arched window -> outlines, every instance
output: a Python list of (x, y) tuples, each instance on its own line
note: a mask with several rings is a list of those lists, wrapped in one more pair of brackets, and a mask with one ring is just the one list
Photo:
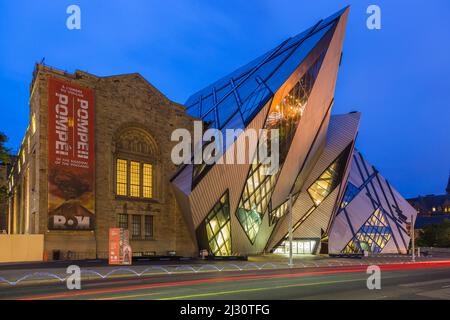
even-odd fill
[(157, 196), (156, 184), (157, 180), (155, 176), (159, 161), (159, 153), (156, 142), (146, 131), (140, 128), (131, 127), (118, 132), (115, 141), (115, 194), (119, 197), (126, 197), (138, 199), (153, 199)]

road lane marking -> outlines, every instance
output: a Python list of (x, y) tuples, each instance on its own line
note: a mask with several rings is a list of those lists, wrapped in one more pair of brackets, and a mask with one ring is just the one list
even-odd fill
[(19, 298), (18, 300), (37, 300), (52, 299), (76, 297), (82, 296), (103, 294), (147, 289), (165, 287), (169, 287), (210, 283), (250, 280), (270, 279), (283, 278), (302, 277), (316, 275), (350, 273), (366, 272), (364, 267), (360, 269), (355, 269), (335, 270), (315, 272), (292, 273), (286, 274), (240, 276), (215, 278), (191, 280), (187, 280), (175, 282), (153, 283), (154, 284), (139, 285), (124, 287), (92, 290), (88, 291), (70, 292), (55, 294)]
[[(118, 296), (111, 296), (100, 298), (95, 298), (91, 300), (107, 300), (124, 299), (128, 299), (148, 296), (161, 295), (165, 295), (170, 294), (175, 292), (186, 291), (197, 291), (202, 289), (200, 288), (193, 289), (195, 288), (186, 287), (181, 289), (175, 290), (163, 291), (157, 292), (145, 293), (137, 293), (128, 295)], [(234, 287), (237, 285), (234, 283), (220, 283), (222, 284), (213, 285), (208, 287), (209, 290), (222, 289), (225, 287)], [(305, 277), (305, 279), (308, 279), (317, 281), (323, 279), (328, 279), (325, 277), (310, 278)], [(278, 283), (281, 281), (278, 279), (265, 279), (265, 281), (274, 281), (271, 283)], [(259, 279), (248, 279), (249, 284)], [(290, 279), (286, 279), (281, 283), (288, 281)], [(272, 285), (271, 288), (275, 288)], [(159, 289), (158, 287), (154, 289)]]
[[(262, 275), (233, 276), (217, 278), (177, 281), (178, 282), (168, 282), (122, 287), (117, 288), (95, 289), (77, 292), (68, 292), (56, 294), (32, 296), (18, 299), (20, 300), (34, 300), (51, 299), (66, 298), (84, 296), (104, 294), (137, 290), (142, 290), (160, 287), (170, 287), (196, 284), (234, 281), (256, 279), (274, 279), (279, 278), (302, 277), (313, 275), (334, 274), (367, 272), (365, 266), (348, 268), (346, 267), (332, 270), (320, 271), (312, 272), (314, 271), (305, 272), (284, 274)], [(440, 262), (398, 264), (384, 265), (380, 266), (383, 271), (394, 271), (422, 269), (429, 269), (450, 267), (450, 261), (438, 261)]]
[(450, 283), (450, 279), (441, 279), (437, 280), (427, 281), (420, 282), (410, 283), (399, 285), (402, 287), (417, 287), (431, 285), (435, 284), (439, 284)]
[(342, 280), (332, 281), (318, 282), (303, 284), (290, 285), (278, 286), (272, 287), (274, 286), (249, 289), (244, 289), (227, 291), (217, 292), (198, 294), (189, 295), (174, 297), (158, 299), (159, 300), (177, 300), (195, 298), (211, 296), (225, 295), (230, 294), (244, 293), (264, 291), (270, 290), (283, 289), (297, 287), (304, 287), (311, 286), (326, 285), (342, 283), (354, 282), (359, 281), (365, 281), (367, 278), (359, 278), (361, 279)]

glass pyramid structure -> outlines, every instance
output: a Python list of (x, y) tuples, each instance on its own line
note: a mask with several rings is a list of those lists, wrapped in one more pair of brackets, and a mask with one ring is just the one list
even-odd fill
[[(248, 156), (258, 161), (246, 165), (222, 164), (189, 164), (180, 169), (172, 181), (176, 191), (177, 200), (200, 249), (208, 250), (213, 255), (237, 255), (257, 253), (271, 249), (270, 244), (276, 242), (270, 238), (286, 235), (283, 228), (286, 220), (286, 199), (294, 184), (302, 186), (315, 163), (306, 159), (318, 157), (322, 151), (319, 146), (324, 144), (334, 95), (335, 83), (339, 67), (348, 12), (348, 7), (327, 18), (319, 21), (313, 26), (301, 33), (284, 41), (256, 59), (190, 96), (185, 104), (188, 114), (203, 121), (204, 130), (211, 128), (223, 131), (230, 129), (279, 129), (279, 171), (270, 175), (263, 174), (267, 171), (266, 165), (260, 163), (257, 154), (262, 142)], [(319, 174), (311, 183), (317, 180), (350, 143), (351, 139), (333, 150), (333, 157), (318, 165)], [(213, 216), (224, 210), (215, 210), (226, 192), (226, 229), (220, 229)], [(314, 203), (308, 195), (308, 208), (313, 207), (320, 211), (322, 201), (326, 206), (329, 195), (337, 202), (337, 194), (316, 188), (321, 192), (321, 203)], [(326, 230), (334, 208), (330, 208), (320, 220), (321, 229)], [(345, 157), (338, 179), (331, 189), (338, 189), (345, 175), (347, 159)], [(294, 222), (302, 221), (306, 226), (315, 215), (311, 211)], [(212, 232), (211, 224), (221, 230), (226, 230), (226, 242), (222, 232)], [(216, 234), (221, 234), (220, 243), (228, 243), (219, 250)], [(226, 141), (223, 152), (235, 143)], [(302, 197), (301, 192), (297, 190), (299, 203)]]
[(220, 129), (228, 127), (244, 129), (254, 117), (291, 75), (325, 36), (329, 31), (334, 29), (340, 17), (347, 10), (344, 9), (334, 15), (317, 23), (312, 27), (294, 37), (287, 39), (276, 47), (249, 63), (189, 97), (185, 104), (190, 115), (204, 120), (208, 127)]

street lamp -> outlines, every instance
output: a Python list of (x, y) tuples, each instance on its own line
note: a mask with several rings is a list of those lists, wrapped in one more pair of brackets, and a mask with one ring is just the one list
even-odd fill
[(411, 216), (411, 232), (412, 250), (412, 262), (415, 262), (415, 221), (413, 213)]
[(292, 195), (290, 192), (288, 200), (289, 206), (289, 266), (292, 267), (293, 267), (293, 223), (292, 204)]

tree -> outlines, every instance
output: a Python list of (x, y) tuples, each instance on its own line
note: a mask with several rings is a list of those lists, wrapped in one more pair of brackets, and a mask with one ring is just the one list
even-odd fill
[(418, 245), (424, 247), (450, 248), (450, 219), (445, 219), (442, 223), (438, 224), (431, 224), (424, 227), (420, 234), (418, 241)]
[(9, 162), (9, 159), (10, 149), (6, 148), (5, 145), (8, 139), (4, 133), (0, 132), (0, 163), (5, 163)]
[[(10, 160), (10, 149), (6, 148), (5, 145), (8, 139), (7, 138), (1, 131), (0, 134), (0, 164), (5, 164), (9, 162)], [(7, 190), (6, 186), (0, 186), (0, 201), (2, 201), (7, 195)]]

